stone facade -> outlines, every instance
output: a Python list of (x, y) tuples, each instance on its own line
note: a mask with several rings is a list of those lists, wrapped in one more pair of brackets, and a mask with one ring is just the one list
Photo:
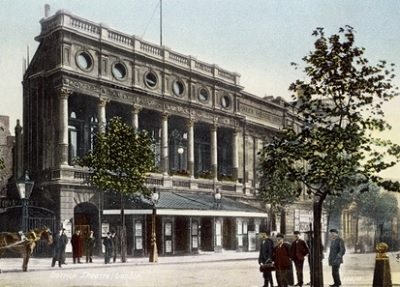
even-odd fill
[[(245, 92), (240, 83), (240, 76), (223, 68), (148, 42), (136, 37), (122, 33), (64, 11), (59, 11), (54, 15), (41, 20), (41, 34), (35, 38), (40, 44), (24, 76), (24, 165), (44, 192), (52, 197), (51, 207), (56, 213), (60, 222), (66, 223), (69, 227), (94, 229), (100, 238), (106, 230), (118, 228), (118, 210), (104, 205), (104, 199), (99, 191), (85, 184), (89, 175), (86, 169), (75, 165), (74, 159), (82, 156), (93, 147), (93, 134), (104, 131), (107, 121), (117, 115), (136, 129), (147, 130), (155, 140), (155, 159), (160, 172), (152, 174), (147, 184), (160, 190), (162, 195), (173, 197), (180, 192), (186, 202), (175, 202), (177, 207), (160, 209), (159, 234), (163, 253), (191, 252), (198, 249), (250, 249), (248, 236), (254, 236), (267, 218), (264, 208), (256, 199), (257, 189), (257, 155), (264, 143), (281, 129), (294, 123), (294, 117), (279, 99), (263, 99)], [(134, 254), (146, 254), (148, 221), (151, 208), (131, 207), (127, 221), (128, 245)], [(203, 210), (189, 211), (194, 202), (189, 200), (191, 194), (203, 194), (205, 199), (211, 196), (218, 188), (226, 199), (225, 211), (216, 214), (205, 202)], [(235, 206), (235, 201), (255, 209), (251, 213), (243, 206)], [(178, 204), (187, 204), (186, 213), (178, 208)], [(184, 242), (179, 240), (178, 233), (186, 233)]]
[(0, 197), (6, 197), (6, 187), (11, 176), (13, 172), (13, 158), (12, 154), (14, 137), (10, 134), (9, 116), (0, 116), (0, 158), (4, 160), (5, 165), (5, 169), (0, 170)]

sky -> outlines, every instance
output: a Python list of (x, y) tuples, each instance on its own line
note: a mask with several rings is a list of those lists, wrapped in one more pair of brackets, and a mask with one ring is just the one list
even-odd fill
[[(213, 64), (241, 75), (241, 83), (245, 91), (261, 97), (268, 95), (280, 96), (290, 101), (289, 85), (297, 79), (305, 79), (302, 72), (291, 67), (290, 62), (301, 63), (301, 59), (313, 48), (314, 38), (310, 35), (316, 27), (324, 27), (328, 35), (336, 33), (341, 26), (349, 25), (356, 29), (356, 45), (366, 48), (366, 56), (372, 64), (383, 59), (398, 66), (396, 84), (400, 86), (400, 2), (396, 0), (375, 1), (371, 0), (163, 0), (163, 45), (183, 54), (193, 56), (202, 61)], [(159, 19), (159, 0), (27, 0), (0, 0), (0, 115), (10, 115), (10, 124), (13, 131), (17, 119), (22, 119), (22, 89), (23, 59), (27, 57), (28, 45), (30, 60), (39, 44), (34, 39), (40, 32), (40, 21), (44, 16), (44, 5), (49, 4), (51, 8), (51, 15), (62, 9), (95, 22), (105, 24), (112, 28), (157, 44), (160, 38)], [(386, 119), (394, 128), (381, 136), (400, 144), (400, 99), (395, 99), (385, 106)], [(383, 173), (385, 177), (400, 178), (400, 165)]]

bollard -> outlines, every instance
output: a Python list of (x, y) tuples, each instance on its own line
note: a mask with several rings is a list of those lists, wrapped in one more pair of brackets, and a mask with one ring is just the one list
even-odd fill
[(377, 251), (374, 271), (373, 286), (374, 287), (392, 287), (391, 275), (389, 258), (386, 253), (388, 249), (388, 245), (386, 243), (382, 242), (376, 245), (376, 251)]

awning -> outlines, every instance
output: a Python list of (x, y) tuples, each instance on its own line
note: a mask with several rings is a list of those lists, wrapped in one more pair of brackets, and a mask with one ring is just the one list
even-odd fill
[[(158, 215), (185, 216), (192, 216), (239, 217), (264, 218), (268, 217), (267, 213), (263, 210), (242, 202), (237, 201), (223, 196), (218, 206), (215, 202), (212, 194), (187, 192), (162, 191), (160, 197), (159, 201), (156, 207)], [(128, 208), (124, 210), (126, 215), (135, 215), (151, 214), (153, 206), (151, 202), (147, 199), (143, 198), (139, 208)], [(121, 211), (118, 209), (106, 209), (102, 211), (104, 215), (119, 215)]]

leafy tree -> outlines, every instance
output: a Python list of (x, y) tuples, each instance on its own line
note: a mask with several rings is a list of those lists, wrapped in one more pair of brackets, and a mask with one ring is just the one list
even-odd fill
[[(259, 169), (261, 173), (259, 192), (258, 196), (260, 200), (264, 201), (270, 205), (268, 209), (269, 213), (268, 224), (269, 233), (272, 229), (272, 223), (276, 214), (284, 212), (284, 207), (294, 202), (302, 190), (301, 185), (288, 180), (284, 171), (283, 165), (286, 165), (285, 161), (278, 161), (282, 157), (277, 154), (269, 154), (267, 157), (265, 149), (260, 152), (261, 157), (266, 160), (260, 162)], [(281, 149), (275, 148), (269, 150), (273, 153), (279, 153)], [(271, 166), (274, 170), (269, 173), (262, 173), (266, 170)], [(281, 219), (281, 225), (285, 221)]]
[(81, 165), (89, 167), (92, 173), (91, 180), (91, 184), (100, 188), (106, 191), (111, 191), (120, 193), (121, 205), (121, 223), (122, 227), (121, 244), (121, 249), (122, 261), (126, 262), (126, 238), (125, 227), (124, 204), (126, 197), (137, 197), (141, 195), (149, 196), (150, 192), (144, 184), (149, 172), (153, 171), (155, 167), (153, 151), (151, 147), (152, 143), (152, 139), (144, 132), (136, 132), (133, 128), (122, 122), (121, 118), (115, 117), (108, 124), (105, 133), (98, 134), (96, 140), (93, 151), (91, 151), (79, 161)]
[[(313, 195), (314, 236), (313, 253), (313, 286), (323, 286), (321, 251), (321, 221), (322, 205), (328, 195), (340, 195), (345, 191), (371, 181), (392, 191), (400, 191), (399, 182), (386, 181), (377, 174), (381, 171), (394, 165), (400, 160), (400, 147), (392, 142), (373, 137), (375, 133), (390, 128), (384, 119), (382, 105), (397, 95), (397, 88), (393, 86), (394, 70), (393, 64), (388, 66), (384, 60), (375, 65), (370, 65), (364, 55), (365, 49), (354, 46), (355, 34), (353, 27), (347, 26), (327, 38), (323, 28), (318, 28), (312, 33), (316, 38), (313, 51), (303, 58), (304, 64), (305, 80), (298, 80), (288, 88), (294, 93), (292, 109), (302, 123), (297, 131), (292, 126), (286, 129), (268, 145), (264, 146), (262, 162), (269, 161), (261, 170), (262, 176), (270, 175), (273, 180), (273, 174), (283, 174), (288, 181), (305, 184), (308, 194)], [(279, 157), (274, 161), (269, 160), (273, 157)], [(298, 163), (305, 163), (304, 167)]]

